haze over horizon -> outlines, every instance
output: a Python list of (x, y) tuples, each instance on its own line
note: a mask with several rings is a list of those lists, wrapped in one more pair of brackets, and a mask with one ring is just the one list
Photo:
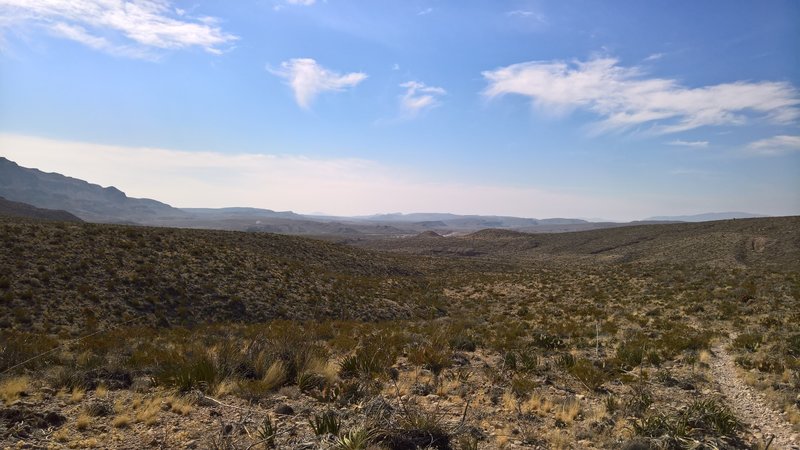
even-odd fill
[(439, 212), (536, 217), (598, 217), (621, 220), (722, 211), (743, 211), (773, 215), (800, 215), (800, 3), (788, 1), (748, 2), (543, 2), (539, 1), (469, 2), (430, 0), (391, 3), (297, 0), (224, 2), (55, 0), (0, 0), (0, 154), (19, 164), (118, 188), (134, 197), (152, 198), (180, 207), (253, 207), (344, 215), (396, 212)]

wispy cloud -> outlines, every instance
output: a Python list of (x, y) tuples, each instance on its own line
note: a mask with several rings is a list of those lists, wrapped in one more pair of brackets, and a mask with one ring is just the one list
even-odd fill
[(709, 143), (708, 141), (688, 141), (677, 139), (672, 141), (668, 142), (669, 145), (678, 146), (682, 146), (696, 148), (704, 148), (708, 147)]
[(315, 4), (317, 0), (286, 0), (286, 3), (293, 5), (310, 6)]
[(420, 16), (427, 15), (433, 12), (434, 10), (434, 9), (430, 7), (421, 10), (417, 12), (417, 15)]
[(0, 154), (24, 166), (64, 174), (107, 186), (116, 186), (131, 196), (157, 199), (179, 207), (221, 207), (238, 205), (304, 212), (323, 211), (334, 214), (353, 215), (392, 211), (410, 212), (441, 211), (468, 214), (507, 214), (531, 217), (573, 217), (578, 215), (632, 218), (653, 215), (656, 211), (649, 202), (637, 203), (629, 199), (618, 199), (538, 188), (479, 183), (464, 183), (443, 179), (441, 174), (424, 174), (417, 170), (410, 172), (373, 161), (350, 158), (329, 159), (268, 153), (254, 154), (234, 154), (218, 152), (192, 152), (161, 148), (116, 146), (0, 133)]
[(423, 111), (430, 109), (439, 105), (438, 99), (447, 93), (444, 89), (440, 87), (428, 86), (423, 83), (415, 81), (410, 81), (400, 84), (400, 87), (405, 88), (406, 92), (401, 96), (400, 103), (404, 115), (412, 117), (416, 116)]
[(535, 106), (549, 113), (564, 114), (575, 108), (589, 110), (603, 119), (595, 126), (598, 131), (623, 130), (647, 124), (653, 132), (661, 134), (679, 132), (704, 126), (723, 125), (742, 125), (754, 117), (776, 124), (792, 123), (800, 116), (800, 97), (796, 88), (788, 82), (748, 82), (742, 81), (692, 88), (683, 86), (674, 79), (648, 77), (640, 67), (621, 67), (614, 58), (596, 58), (585, 62), (543, 61), (525, 62), (483, 72), (488, 85), (483, 94), (490, 98), (511, 94), (521, 95), (530, 98)]
[(543, 23), (547, 21), (544, 15), (535, 11), (518, 9), (520, 10), (513, 10), (506, 12), (506, 15), (510, 17), (515, 17), (520, 18), (531, 19)]
[(671, 175), (680, 176), (707, 176), (712, 174), (712, 172), (706, 170), (691, 168), (678, 168), (669, 171), (668, 173)]
[(778, 135), (773, 137), (752, 142), (747, 147), (747, 153), (757, 156), (778, 156), (800, 151), (800, 136), (782, 135)]
[(660, 59), (664, 57), (664, 53), (653, 53), (655, 54), (651, 54), (644, 59), (644, 61), (655, 61)]
[(172, 7), (168, 0), (134, 0), (130, 1), (114, 0), (0, 0), (0, 16), (14, 28), (34, 26), (50, 30), (54, 35), (75, 41), (94, 49), (124, 56), (144, 56), (148, 51), (199, 47), (210, 53), (219, 54), (239, 37), (222, 30), (215, 19), (210, 17), (189, 18), (184, 10)]
[(293, 91), (297, 104), (303, 108), (308, 108), (316, 96), (323, 92), (330, 91), (341, 91), (357, 85), (367, 78), (367, 74), (360, 72), (355, 72), (344, 74), (340, 74), (325, 68), (318, 64), (313, 58), (296, 58), (281, 63), (280, 69), (267, 69), (271, 73), (285, 79)]

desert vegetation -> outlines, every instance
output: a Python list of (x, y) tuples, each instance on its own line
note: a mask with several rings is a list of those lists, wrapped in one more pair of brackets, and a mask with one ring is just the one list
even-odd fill
[[(164, 448), (483, 449), (506, 448), (790, 448), (800, 429), (800, 282), (796, 218), (751, 220), (668, 228), (638, 227), (554, 236), (486, 232), (466, 238), (427, 237), (359, 243), (364, 249), (301, 238), (264, 234), (3, 220), (0, 226), (0, 439), (4, 444), (61, 448)], [(746, 415), (747, 401), (769, 409), (782, 421), (774, 430)], [(751, 396), (735, 397), (730, 385)], [(721, 383), (720, 372), (734, 377)]]

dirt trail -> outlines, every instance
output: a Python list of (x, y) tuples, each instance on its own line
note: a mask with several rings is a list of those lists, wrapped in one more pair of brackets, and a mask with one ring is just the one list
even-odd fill
[(712, 349), (714, 357), (709, 364), (715, 380), (718, 384), (721, 392), (738, 417), (748, 426), (750, 431), (762, 442), (767, 442), (770, 436), (775, 436), (769, 449), (782, 449), (800, 450), (800, 435), (792, 430), (792, 426), (777, 412), (768, 406), (763, 395), (752, 388), (737, 376), (734, 360), (725, 348), (725, 344), (719, 343)]

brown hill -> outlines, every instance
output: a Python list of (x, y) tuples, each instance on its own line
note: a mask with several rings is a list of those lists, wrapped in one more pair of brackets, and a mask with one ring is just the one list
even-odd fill
[(98, 325), (131, 321), (137, 324), (192, 324), (225, 321), (257, 322), (275, 318), (297, 319), (328, 318), (373, 320), (416, 317), (428, 310), (409, 299), (419, 290), (420, 271), (396, 256), (305, 238), (258, 233), (179, 229), (81, 223), (75, 224), (24, 221), (17, 219), (0, 219), (0, 292), (0, 327), (37, 328), (45, 326), (51, 331), (86, 330)]
[(703, 263), (736, 266), (756, 264), (797, 269), (800, 265), (800, 216), (731, 220), (713, 222), (646, 225), (568, 233), (530, 234), (504, 230), (483, 230), (469, 235), (450, 237), (435, 240), (413, 238), (364, 241), (356, 244), (376, 249), (415, 254), (476, 256), (524, 261), (537, 260), (567, 259), (576, 261), (603, 262)]

